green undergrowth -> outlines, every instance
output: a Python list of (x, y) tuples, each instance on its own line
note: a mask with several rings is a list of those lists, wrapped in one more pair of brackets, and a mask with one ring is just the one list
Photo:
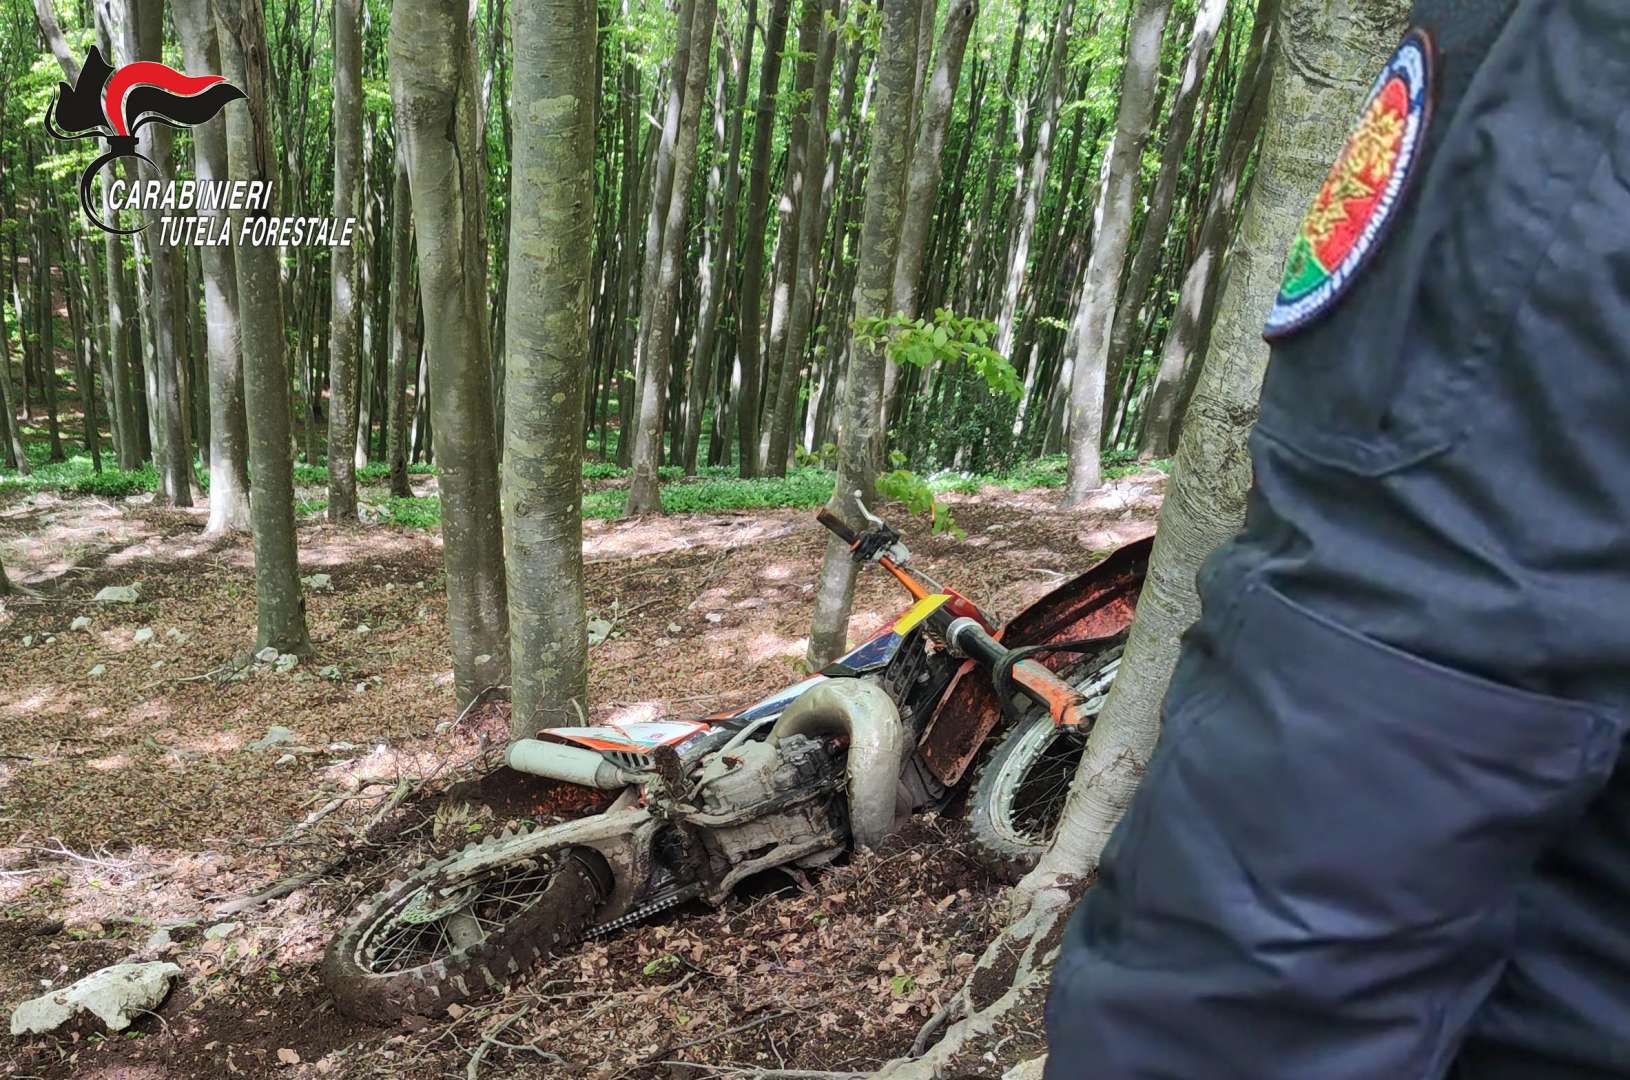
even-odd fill
[[(835, 476), (831, 470), (811, 465), (790, 470), (786, 476), (741, 479), (730, 466), (704, 466), (688, 479), (677, 466), (659, 469), (663, 511), (675, 514), (785, 508), (814, 509), (831, 497)], [(104, 470), (95, 473), (89, 455), (76, 446), (64, 462), (51, 462), (43, 430), (25, 428), (25, 446), (33, 471), (28, 476), (0, 467), (0, 488), (119, 498), (158, 490), (158, 472), (150, 461), (137, 470), (121, 471), (111, 465), (112, 451), (104, 451)], [(1066, 478), (1066, 458), (1052, 454), (992, 475), (938, 471), (912, 483), (931, 494), (973, 494), (992, 486), (1012, 491), (1062, 487)], [(388, 482), (388, 467), (372, 461), (357, 472), (367, 516), (404, 528), (435, 529), (442, 522), (439, 496), (383, 497), (375, 489)], [(626, 486), (587, 491), (582, 502), (585, 519), (611, 519), (623, 515), (627, 498)], [(1104, 479), (1113, 481), (1147, 466), (1169, 472), (1170, 461), (1138, 462), (1132, 453), (1112, 452), (1104, 454)], [(630, 472), (612, 463), (590, 460), (582, 464), (585, 481), (625, 480)], [(322, 488), (328, 481), (326, 465), (295, 464), (293, 477), (300, 488)], [(297, 499), (296, 508), (301, 515), (321, 515), (328, 501), (320, 496)], [(434, 474), (433, 466), (415, 462), (408, 471), (417, 476)], [(208, 470), (194, 467), (199, 489), (208, 492)]]

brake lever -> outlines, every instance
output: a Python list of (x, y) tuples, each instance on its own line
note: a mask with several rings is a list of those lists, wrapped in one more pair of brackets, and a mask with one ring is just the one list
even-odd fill
[(853, 549), (853, 558), (858, 562), (875, 562), (887, 556), (896, 566), (906, 566), (911, 558), (909, 550), (900, 540), (900, 535), (880, 517), (870, 511), (864, 503), (861, 490), (853, 491), (855, 503), (860, 513), (870, 526), (857, 540)]

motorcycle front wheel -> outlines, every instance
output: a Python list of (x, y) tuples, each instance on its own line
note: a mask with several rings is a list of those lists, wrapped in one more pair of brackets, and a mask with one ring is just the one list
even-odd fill
[[(976, 773), (969, 798), (968, 820), (977, 858), (990, 872), (1007, 883), (1015, 883), (1035, 865), (1054, 838), (1092, 723), (1070, 728), (1058, 728), (1046, 710), (1033, 704), (1001, 736)], [(1080, 708), (1087, 718), (1095, 720), (1118, 670), (1123, 646), (1118, 641), (1099, 652), (1085, 656), (1058, 673), (1086, 699)]]
[[(324, 980), (342, 1013), (380, 1023), (408, 1015), (433, 1016), (454, 1003), (500, 990), (552, 952), (577, 940), (590, 925), (607, 889), (595, 867), (595, 854), (567, 848), (535, 850), (536, 842), (527, 832), (490, 837), (446, 858), (430, 862), (404, 880), (393, 882), (362, 907), (332, 940), (324, 962)], [(505, 848), (515, 848), (515, 857), (504, 859)]]

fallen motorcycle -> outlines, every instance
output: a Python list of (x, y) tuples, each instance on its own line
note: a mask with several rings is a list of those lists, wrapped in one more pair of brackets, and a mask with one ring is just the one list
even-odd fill
[(366, 902), (335, 937), (325, 958), (325, 980), (342, 1011), (375, 1020), (438, 1013), (448, 1005), (498, 990), (544, 957), (694, 899), (720, 906), (743, 880), (774, 867), (813, 868), (880, 842), (911, 812), (943, 808), (962, 792), (975, 848), (994, 871), (1011, 881), (1028, 869), (1050, 842), (1088, 733), (1114, 678), (1148, 560), (1149, 539), (1126, 545), (999, 627), (971, 600), (912, 568), (898, 533), (863, 508), (869, 528), (858, 533), (824, 509), (819, 521), (849, 544), (855, 560), (877, 564), (909, 591), (915, 602), (889, 626), (818, 673), (741, 710), (702, 718), (550, 729), (510, 745), (505, 760), (515, 770), (618, 794), (605, 812), (548, 827), (504, 831), (423, 866)]

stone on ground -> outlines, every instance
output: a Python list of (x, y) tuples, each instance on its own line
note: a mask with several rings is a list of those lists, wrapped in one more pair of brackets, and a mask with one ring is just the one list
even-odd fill
[(270, 726), (265, 735), (260, 739), (247, 744), (247, 749), (257, 751), (265, 750), (292, 743), (295, 739), (294, 733), (288, 728), (278, 725)]
[(97, 602), (104, 603), (134, 603), (139, 601), (139, 592), (137, 586), (107, 586), (100, 590), (93, 599)]
[(155, 1008), (163, 1001), (175, 979), (181, 975), (181, 967), (167, 962), (119, 964), (97, 971), (66, 988), (50, 992), (22, 1003), (12, 1013), (10, 1031), (15, 1036), (47, 1032), (56, 1029), (80, 1012), (88, 1012), (98, 1017), (110, 1031), (122, 1031), (141, 1013)]

